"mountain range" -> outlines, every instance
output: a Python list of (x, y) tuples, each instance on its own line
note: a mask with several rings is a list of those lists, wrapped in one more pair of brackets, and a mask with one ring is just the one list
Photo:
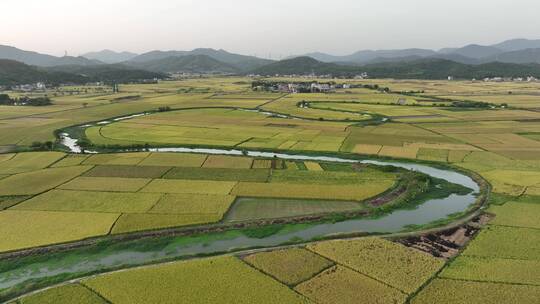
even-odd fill
[[(537, 76), (537, 70), (540, 65), (540, 40), (514, 39), (487, 46), (473, 44), (458, 48), (447, 48), (435, 50), (413, 48), (397, 50), (363, 50), (350, 55), (338, 56), (317, 52), (278, 61), (231, 53), (221, 49), (200, 48), (189, 51), (166, 51), (156, 50), (141, 54), (106, 50), (84, 54), (78, 57), (69, 56), (59, 57), (22, 50), (9, 46), (0, 46), (0, 59), (7, 59), (0, 66), (0, 72), (10, 83), (17, 82), (13, 75), (8, 77), (4, 70), (13, 70), (14, 60), (28, 66), (16, 68), (28, 76), (33, 71), (37, 79), (53, 79), (62, 78), (56, 76), (79, 75), (85, 79), (113, 81), (162, 76), (166, 73), (225, 74), (245, 75), (250, 74), (269, 75), (312, 74), (330, 74), (336, 76), (351, 76), (366, 72), (375, 77), (414, 78), (427, 78), (442, 79), (451, 75), (457, 78), (477, 78), (493, 76)], [(127, 73), (133, 73), (135, 77), (127, 77)], [(31, 79), (25, 76), (20, 81)]]
[(36, 52), (28, 51), (21, 50), (17, 48), (9, 46), (0, 45), (0, 59), (5, 59), (17, 61), (32, 65), (46, 67), (52, 66), (67, 65), (92, 65), (101, 64), (102, 62), (94, 60), (89, 59), (84, 57), (76, 57), (70, 56), (58, 57), (50, 55), (42, 54)]
[(252, 73), (264, 76), (283, 75), (305, 75), (309, 74), (322, 75), (331, 75), (335, 77), (353, 77), (362, 73), (367, 73), (370, 77), (375, 78), (416, 79), (447, 79), (449, 75), (457, 79), (482, 79), (488, 77), (516, 77), (533, 76), (540, 79), (540, 64), (529, 64), (525, 65), (521, 64), (494, 62), (475, 65), (470, 65), (448, 60), (436, 58), (426, 58), (404, 62), (391, 62), (376, 63), (360, 66), (354, 66), (323, 62), (317, 60), (306, 56), (302, 56), (284, 60), (256, 69)]
[(362, 50), (349, 55), (341, 56), (337, 56), (318, 52), (305, 54), (300, 56), (307, 56), (323, 62), (327, 62), (353, 64), (366, 64), (393, 61), (413, 61), (422, 58), (434, 58), (450, 60), (466, 64), (480, 64), (495, 61), (510, 63), (540, 63), (540, 40), (515, 39), (488, 46), (473, 44), (458, 48), (444, 48), (437, 51), (428, 49), (420, 49), (416, 48), (410, 49), (384, 50)]
[[(135, 57), (130, 60), (122, 63), (129, 65), (137, 66), (143, 63), (152, 63), (153, 68), (168, 72), (166, 69), (171, 69), (166, 65), (160, 65), (158, 60), (163, 60), (169, 58), (177, 58), (179, 61), (184, 57), (190, 56), (191, 60), (196, 60), (206, 65), (210, 65), (213, 69), (217, 66), (213, 66), (208, 62), (203, 62), (201, 56), (206, 56), (227, 65), (222, 67), (226, 72), (239, 72), (248, 71), (263, 66), (274, 61), (251, 56), (247, 56), (231, 53), (221, 49), (217, 50), (206, 48), (200, 48), (190, 51), (161, 51), (157, 50), (145, 53)], [(170, 59), (162, 63), (170, 63), (174, 60)], [(188, 63), (188, 60), (181, 60), (185, 63)], [(192, 69), (194, 65), (190, 64)], [(178, 72), (182, 72), (180, 69)]]
[(131, 52), (116, 52), (108, 49), (97, 52), (89, 52), (80, 56), (89, 59), (94, 60), (109, 64), (113, 64), (122, 62), (127, 61), (139, 55)]

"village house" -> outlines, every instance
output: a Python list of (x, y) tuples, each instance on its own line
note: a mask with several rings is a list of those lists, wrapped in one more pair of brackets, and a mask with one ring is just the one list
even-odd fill
[(330, 92), (334, 87), (329, 84), (312, 83), (311, 86), (311, 91), (312, 93), (319, 92)]

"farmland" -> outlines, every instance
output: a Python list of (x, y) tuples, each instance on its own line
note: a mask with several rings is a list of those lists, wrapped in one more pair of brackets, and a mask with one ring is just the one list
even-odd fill
[(482, 283), (471, 281), (464, 281), (437, 279), (416, 297), (412, 302), (416, 304), (425, 303), (474, 303), (480, 302), (487, 303), (531, 303), (536, 303), (540, 293), (538, 286), (522, 285), (514, 285), (494, 283)]
[(285, 217), (290, 217), (315, 214), (322, 214), (332, 212), (341, 212), (366, 210), (365, 206), (357, 202), (351, 201), (338, 201), (299, 199), (253, 198), (242, 198), (237, 200), (227, 217), (228, 221), (238, 221), (254, 219), (266, 219)]
[(108, 303), (96, 294), (87, 288), (77, 284), (74, 284), (52, 289), (48, 291), (41, 293), (35, 295), (21, 300), (20, 303), (29, 304), (50, 304), (66, 302), (72, 302), (88, 304), (103, 304)]
[(361, 294), (363, 300), (372, 303), (404, 303), (406, 296), (397, 290), (380, 283), (375, 280), (346, 268), (338, 266), (337, 267), (327, 270), (320, 274), (316, 277), (296, 287), (297, 291), (305, 295), (312, 300), (318, 303), (357, 303), (357, 295)]
[[(362, 201), (390, 189), (400, 178), (398, 174), (381, 171), (375, 167), (359, 171), (324, 171), (316, 161), (311, 166), (318, 166), (319, 171), (308, 171), (252, 168), (254, 162), (272, 164), (275, 160), (256, 159), (249, 157), (193, 154), (139, 153), (100, 154), (85, 157), (78, 157), (56, 152), (32, 152), (9, 155), (0, 165), (6, 165), (12, 174), (0, 179), (0, 206), (6, 211), (0, 211), (4, 224), (9, 226), (1, 230), (3, 240), (0, 251), (9, 251), (73, 241), (96, 237), (141, 231), (202, 225), (234, 220), (252, 221), (268, 218), (294, 217), (315, 214), (328, 214), (369, 209)], [(41, 231), (47, 231), (47, 237), (40, 237)], [(282, 201), (270, 199), (277, 196), (282, 197)], [(303, 184), (304, 179), (316, 184)], [(230, 210), (231, 218), (223, 219)], [(77, 224), (77, 229), (64, 229)], [(14, 166), (24, 159), (19, 168)]]
[[(246, 262), (252, 265), (256, 268), (275, 277), (280, 281), (288, 285), (296, 285), (311, 278), (318, 273), (333, 265), (331, 261), (324, 258), (304, 249), (289, 249), (287, 250), (280, 250), (269, 252), (264, 252), (251, 255), (244, 258)], [(278, 263), (275, 261), (281, 261)]]
[[(540, 295), (538, 217), (540, 213), (540, 114), (536, 83), (497, 83), (403, 80), (342, 80), (347, 83), (374, 84), (390, 88), (390, 93), (365, 88), (339, 89), (331, 93), (272, 93), (252, 91), (248, 78), (222, 77), (120, 86), (120, 94), (54, 96), (53, 105), (41, 108), (0, 107), (0, 158), (0, 252), (13, 252), (43, 246), (68, 244), (77, 241), (106, 240), (146, 233), (153, 236), (163, 232), (254, 224), (253, 229), (234, 230), (223, 239), (280, 237), (312, 226), (310, 221), (288, 226), (280, 222), (329, 216), (327, 225), (342, 224), (342, 215), (378, 212), (368, 201), (400, 189), (402, 172), (376, 167), (307, 160), (286, 160), (254, 157), (245, 150), (259, 150), (316, 156), (388, 159), (421, 163), (480, 175), (491, 192), (489, 206), (483, 211), (491, 220), (478, 226), (469, 243), (457, 249), (457, 255), (447, 260), (402, 244), (397, 238), (365, 238), (304, 243), (309, 239), (287, 238), (276, 244), (293, 246), (157, 265), (100, 275), (22, 298), (18, 303), (68, 302), (67, 296), (91, 303), (173, 302), (180, 297), (191, 303), (223, 302), (228, 303), (278, 302), (289, 303), (358, 303), (360, 296), (367, 303), (536, 303)], [(100, 154), (71, 154), (57, 141), (51, 151), (31, 151), (33, 142), (55, 141), (54, 131), (61, 129), (84, 141)], [(238, 155), (212, 155), (201, 153), (158, 153), (152, 147), (178, 147), (238, 149)], [(489, 102), (493, 107), (473, 108), (452, 106), (454, 101)], [(201, 248), (213, 248), (213, 234), (199, 244)], [(112, 118), (143, 112), (147, 115), (116, 121)], [(200, 235), (177, 242), (189, 244)], [(117, 98), (138, 94), (137, 100)], [(173, 250), (163, 245), (165, 253)], [(159, 107), (170, 107), (159, 113)]]
[[(275, 301), (286, 303), (307, 303), (307, 300), (270, 278), (265, 276), (233, 257), (226, 257), (214, 259), (202, 260), (194, 262), (177, 263), (113, 274), (88, 280), (83, 283), (114, 303), (177, 303), (178, 297), (190, 303), (227, 302), (232, 303), (251, 303), (255, 301), (262, 303), (275, 303)], [(145, 288), (133, 288), (133, 286), (140, 286)]]
[(410, 293), (416, 290), (430, 277), (443, 266), (443, 262), (428, 255), (417, 252), (391, 242), (373, 238), (368, 238), (358, 241), (338, 241), (321, 243), (308, 246), (309, 249), (319, 254), (367, 275), (406, 293)]

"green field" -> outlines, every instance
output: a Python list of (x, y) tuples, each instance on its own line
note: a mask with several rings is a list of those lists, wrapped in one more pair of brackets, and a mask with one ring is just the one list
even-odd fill
[(266, 182), (270, 176), (270, 171), (267, 169), (238, 169), (216, 168), (174, 168), (165, 175), (164, 178), (169, 179), (187, 179), (200, 180), (202, 179), (220, 181), (241, 181)]
[(191, 167), (201, 167), (206, 160), (207, 156), (202, 154), (166, 153), (152, 153), (138, 164), (144, 166), (158, 166)]
[(391, 180), (378, 180), (377, 183), (370, 181), (365, 181), (361, 184), (351, 185), (323, 185), (325, 186), (310, 184), (293, 184), (281, 182), (282, 183), (255, 183), (241, 182), (233, 189), (232, 193), (239, 196), (258, 197), (283, 198), (301, 198), (310, 199), (343, 200), (353, 200), (360, 201), (378, 195), (393, 186), (394, 182)]
[(140, 166), (109, 165), (101, 165), (95, 167), (84, 175), (90, 177), (111, 177), (134, 178), (159, 178), (166, 174), (172, 167)]
[(237, 182), (225, 181), (217, 181), (195, 180), (175, 180), (155, 179), (145, 186), (140, 192), (155, 193), (166, 193), (189, 194), (212, 194), (225, 195), (229, 194)]
[(366, 206), (358, 202), (346, 201), (313, 200), (287, 199), (250, 198), (249, 198), (239, 198), (233, 206), (227, 216), (227, 221), (242, 221), (258, 219), (266, 219), (301, 216), (306, 215), (331, 213), (366, 210)]
[(69, 190), (99, 191), (118, 192), (136, 192), (146, 186), (152, 179), (138, 178), (100, 177), (78, 177), (59, 187), (60, 189)]

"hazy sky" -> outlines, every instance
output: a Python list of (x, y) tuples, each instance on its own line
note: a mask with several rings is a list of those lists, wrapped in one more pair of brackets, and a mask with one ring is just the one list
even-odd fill
[(234, 52), (267, 57), (271, 54), (273, 58), (315, 51), (320, 51), (337, 54), (348, 54), (360, 49), (421, 48), (436, 48), (465, 45), (471, 43), (490, 44), (511, 38), (540, 38), (540, 0), (324, 0), (276, 0), (268, 1), (246, 0), (161, 0), (140, 1), (133, 0), (1, 0), (0, 44), (12, 45), (24, 49), (59, 55), (67, 50), (70, 55), (76, 55), (89, 51), (108, 49), (141, 52), (157, 49), (188, 50), (199, 47), (221, 48)]

